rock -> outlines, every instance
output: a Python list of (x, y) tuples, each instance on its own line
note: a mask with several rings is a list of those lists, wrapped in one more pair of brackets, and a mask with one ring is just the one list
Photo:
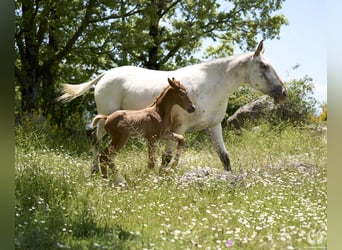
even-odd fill
[(239, 129), (243, 126), (246, 121), (252, 121), (252, 122), (261, 118), (264, 114), (272, 112), (276, 110), (277, 106), (274, 104), (272, 99), (267, 96), (261, 96), (261, 97), (252, 102), (245, 105), (241, 107), (232, 115), (227, 119), (227, 126), (230, 128), (234, 128)]
[(215, 180), (216, 181), (226, 181), (230, 183), (234, 183), (236, 182), (238, 177), (231, 172), (229, 172), (208, 167), (203, 167), (205, 168), (199, 168), (193, 169), (185, 173), (184, 174), (184, 175), (179, 178), (178, 182), (179, 184), (183, 184), (195, 181)]
[(311, 163), (307, 163), (299, 161), (295, 159), (290, 159), (283, 161), (279, 161), (265, 167), (264, 169), (269, 169), (283, 171), (293, 170), (298, 172), (301, 173), (307, 173), (312, 174), (310, 173), (315, 173), (319, 172), (319, 170), (315, 164)]
[(286, 160), (280, 160), (269, 165), (263, 166), (262, 168), (252, 169), (241, 169), (237, 172), (226, 172), (228, 171), (207, 167), (200, 167), (190, 170), (177, 178), (177, 183), (180, 185), (185, 185), (192, 183), (205, 183), (208, 181), (213, 181), (218, 182), (220, 181), (225, 182), (232, 187), (243, 186), (245, 185), (256, 177), (261, 178), (266, 178), (271, 175), (274, 175), (288, 171), (297, 172), (299, 177), (308, 176), (319, 173), (320, 171), (315, 164), (302, 162), (298, 160), (294, 159), (290, 159)]

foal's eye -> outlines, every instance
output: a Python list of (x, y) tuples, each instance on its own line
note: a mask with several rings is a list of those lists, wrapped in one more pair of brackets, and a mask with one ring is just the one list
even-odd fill
[(184, 92), (180, 92), (180, 96), (182, 96), (182, 97), (186, 95), (186, 93)]

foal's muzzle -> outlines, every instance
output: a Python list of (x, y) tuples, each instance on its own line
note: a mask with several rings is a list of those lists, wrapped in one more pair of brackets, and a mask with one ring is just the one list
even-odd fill
[(187, 109), (188, 113), (193, 113), (196, 109), (194, 105), (191, 105), (188, 109), (188, 111)]

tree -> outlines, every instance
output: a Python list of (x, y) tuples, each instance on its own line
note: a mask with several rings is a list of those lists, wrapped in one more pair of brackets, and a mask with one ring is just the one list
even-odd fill
[(282, 0), (260, 0), (256, 1), (242, 0), (229, 0), (223, 10), (216, 0), (189, 0), (185, 1), (177, 0), (173, 1), (157, 0), (143, 0), (140, 7), (142, 11), (137, 15), (130, 16), (115, 26), (117, 30), (113, 32), (113, 41), (119, 41), (118, 53), (113, 55), (120, 55), (125, 50), (125, 63), (132, 64), (152, 69), (174, 69), (200, 61), (193, 55), (200, 47), (203, 39), (220, 40), (221, 44), (217, 49), (211, 48), (210, 56), (225, 56), (233, 53), (233, 47), (237, 44), (245, 50), (254, 48), (257, 42), (255, 37), (260, 34), (265, 38), (273, 39), (279, 35), (281, 26), (288, 23), (283, 15), (271, 15), (275, 11), (281, 9)]
[[(80, 1), (41, 1), (38, 0), (34, 1), (16, 1), (16, 21), (15, 44), (16, 53), (17, 57), (15, 67), (15, 75), (20, 94), (21, 108), (22, 112), (29, 112), (41, 109), (43, 113), (47, 113), (53, 104), (56, 86), (56, 81), (64, 78), (63, 75), (68, 75), (79, 76), (82, 78), (89, 77), (89, 72), (99, 69), (93, 65), (101, 65), (101, 48), (106, 38), (106, 28), (105, 23), (111, 20), (118, 19), (123, 16), (114, 11), (119, 8), (115, 5), (108, 5), (96, 0)], [(136, 13), (134, 9), (128, 11), (125, 15), (131, 15)], [(88, 73), (88, 74), (79, 74), (76, 70), (81, 70)]]
[[(108, 0), (78, 0), (72, 1), (60, 0), (56, 1), (44, 0), (25, 1), (16, 0), (16, 28), (15, 37), (16, 63), (15, 67), (16, 87), (21, 112), (28, 112), (37, 111), (46, 116), (51, 113), (56, 117), (65, 116), (67, 112), (54, 103), (59, 82), (86, 81), (100, 70), (104, 70), (120, 65), (131, 64), (153, 69), (172, 69), (199, 61), (193, 54), (200, 48), (202, 40), (206, 38), (222, 40), (221, 50), (230, 53), (235, 44), (240, 44), (246, 48), (250, 48), (256, 45), (255, 35), (259, 34), (266, 38), (274, 38), (279, 34), (281, 26), (288, 23), (283, 15), (272, 15), (273, 11), (280, 10), (283, 0), (260, 0), (256, 1), (240, 0), (227, 1), (228, 8), (222, 10), (217, 2), (213, 0), (189, 0), (185, 1), (153, 0), (112, 1)], [(219, 54), (214, 51), (211, 55)]]
[(218, 56), (223, 57), (232, 54), (234, 46), (238, 46), (242, 51), (251, 50), (256, 47), (257, 43), (256, 36), (259, 35), (266, 39), (270, 39), (279, 38), (280, 28), (288, 23), (286, 19), (283, 15), (272, 15), (273, 12), (281, 9), (283, 0), (270, 0), (272, 1), (264, 0), (260, 1), (238, 0), (230, 0), (227, 5), (231, 5), (232, 6), (230, 10), (224, 13), (222, 30), (217, 29), (215, 32), (214, 39), (219, 39), (220, 45), (216, 47), (209, 46), (206, 51), (207, 53), (207, 57)]

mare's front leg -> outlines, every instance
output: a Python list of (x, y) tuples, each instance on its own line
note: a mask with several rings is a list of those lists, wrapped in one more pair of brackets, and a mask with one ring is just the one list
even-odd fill
[(206, 130), (212, 142), (216, 152), (217, 152), (223, 165), (225, 170), (228, 171), (232, 171), (230, 163), (230, 161), (227, 150), (224, 143), (222, 133), (222, 127), (220, 123), (213, 127), (209, 128)]

